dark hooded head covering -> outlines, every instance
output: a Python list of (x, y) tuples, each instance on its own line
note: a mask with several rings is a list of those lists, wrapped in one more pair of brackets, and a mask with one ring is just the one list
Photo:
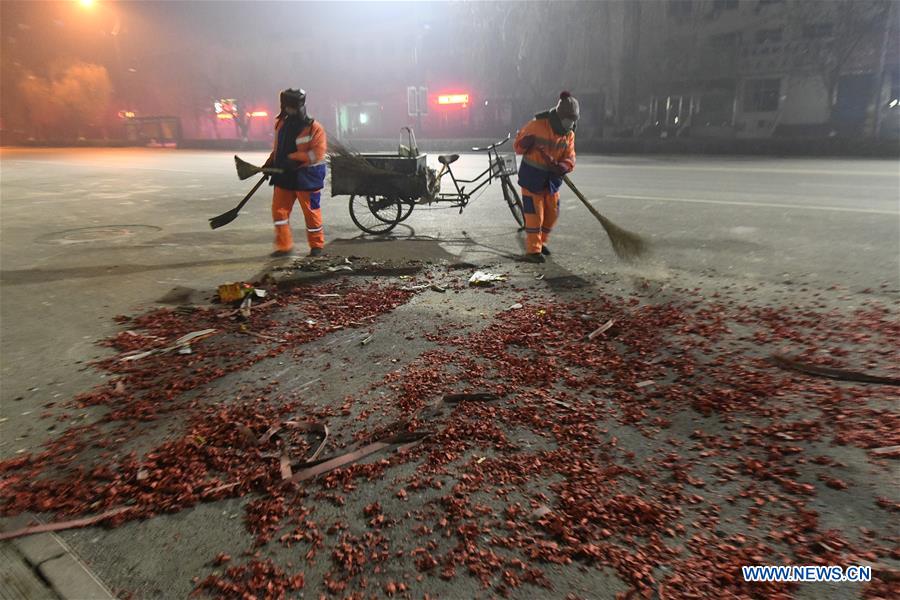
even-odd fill
[(571, 131), (575, 130), (577, 121), (580, 113), (578, 100), (567, 91), (563, 91), (560, 95), (557, 105), (549, 111), (551, 125), (556, 133), (560, 135), (564, 135)]
[(579, 104), (576, 98), (567, 91), (562, 91), (560, 97), (555, 109), (561, 120), (562, 119), (570, 119), (573, 121), (577, 121), (580, 115)]
[(280, 92), (280, 105), (281, 111), (279, 115), (280, 119), (284, 117), (286, 108), (292, 108), (298, 110), (301, 120), (306, 120), (307, 116), (305, 103), (306, 101), (306, 92), (302, 89), (294, 89), (288, 88)]

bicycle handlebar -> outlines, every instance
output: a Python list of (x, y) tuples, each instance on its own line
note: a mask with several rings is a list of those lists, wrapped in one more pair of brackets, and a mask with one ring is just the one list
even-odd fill
[(511, 139), (511, 133), (508, 133), (505, 139), (496, 142), (486, 147), (473, 147), (472, 151), (478, 152), (483, 151), (488, 151), (500, 146), (504, 144)]

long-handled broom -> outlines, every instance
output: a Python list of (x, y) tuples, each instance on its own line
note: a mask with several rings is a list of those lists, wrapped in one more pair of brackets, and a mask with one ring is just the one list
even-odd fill
[[(616, 255), (623, 260), (632, 260), (638, 258), (646, 253), (647, 246), (644, 240), (638, 235), (620, 227), (597, 211), (571, 181), (568, 176), (564, 174), (563, 179), (567, 185), (600, 223), (606, 232)], [(537, 147), (538, 152), (543, 156), (548, 163), (555, 162), (543, 148)]]
[(268, 174), (266, 174), (260, 178), (256, 184), (236, 207), (220, 215), (209, 219), (210, 227), (214, 229), (224, 226), (236, 219), (240, 211), (258, 189), (268, 178)]
[(632, 260), (641, 256), (647, 251), (647, 243), (638, 235), (620, 227), (598, 212), (575, 186), (566, 174), (562, 178), (568, 186), (602, 225), (608, 236), (614, 251), (618, 257), (624, 260)]

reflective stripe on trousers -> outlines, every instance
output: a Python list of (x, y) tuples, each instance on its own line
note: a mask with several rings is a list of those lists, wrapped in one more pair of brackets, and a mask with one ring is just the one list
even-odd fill
[(290, 190), (276, 186), (273, 191), (272, 211), (273, 223), (275, 227), (275, 248), (280, 251), (290, 251), (293, 247), (292, 233), (289, 222), (294, 202), (299, 202), (305, 220), (307, 231), (307, 238), (310, 248), (324, 248), (324, 237), (320, 203), (321, 191), (298, 191)]
[(531, 254), (541, 252), (542, 247), (548, 240), (551, 232), (558, 218), (559, 206), (559, 194), (546, 191), (540, 194), (535, 194), (522, 187), (521, 189), (524, 211), (526, 239), (526, 252)]

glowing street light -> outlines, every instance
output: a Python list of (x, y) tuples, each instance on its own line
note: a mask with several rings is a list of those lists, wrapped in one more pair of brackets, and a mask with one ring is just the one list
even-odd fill
[(87, 9), (93, 8), (95, 4), (95, 0), (77, 0), (81, 7)]

